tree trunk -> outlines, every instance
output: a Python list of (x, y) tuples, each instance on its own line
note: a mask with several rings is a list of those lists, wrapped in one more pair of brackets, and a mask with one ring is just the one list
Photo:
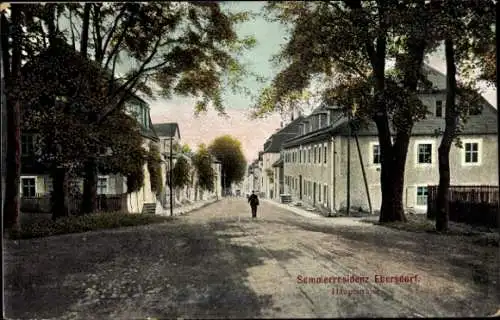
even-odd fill
[(95, 159), (90, 159), (85, 163), (84, 174), (84, 186), (82, 204), (82, 214), (88, 214), (93, 213), (97, 211), (97, 182), (98, 178), (97, 169), (97, 165)]
[(51, 174), (53, 182), (52, 205), (52, 219), (56, 220), (57, 218), (69, 216), (69, 203), (68, 172), (66, 168), (53, 168)]
[(457, 112), (455, 102), (457, 86), (456, 79), (456, 71), (454, 51), (454, 43), (450, 36), (445, 38), (445, 52), (447, 72), (446, 71), (447, 81), (447, 93), (445, 109), (445, 128), (439, 149), (439, 182), (435, 215), (436, 217), (436, 231), (447, 231), (449, 219), (449, 201), (450, 171), (449, 154), (454, 137), (455, 139), (459, 113)]
[(80, 50), (81, 54), (85, 57), (87, 56), (88, 42), (89, 30), (90, 14), (92, 3), (85, 3), (84, 10), (84, 12), (82, 20), (82, 29), (80, 46)]
[(380, 213), (380, 223), (397, 221), (406, 222), (407, 220), (404, 211), (403, 201), (404, 181), (405, 166), (410, 136), (408, 133), (399, 133), (397, 140), (393, 147), (391, 148), (390, 153), (393, 156), (387, 160), (389, 161), (382, 161), (381, 168), (382, 203)]
[(3, 222), (4, 224), (4, 229), (17, 228), (20, 209), (20, 175), (21, 173), (20, 160), (20, 103), (15, 96), (15, 89), (19, 88), (18, 84), (20, 76), (21, 58), (22, 26), (21, 27), (22, 17), (21, 10), (18, 5), (12, 5), (11, 10), (12, 24), (14, 28), (12, 47), (12, 61), (10, 73), (10, 77), (7, 81), (6, 95), (7, 97), (7, 144), (6, 167), (6, 187)]

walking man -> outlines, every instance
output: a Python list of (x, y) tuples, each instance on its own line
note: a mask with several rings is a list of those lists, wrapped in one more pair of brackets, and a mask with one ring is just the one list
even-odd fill
[(248, 201), (251, 207), (252, 214), (252, 218), (256, 218), (257, 212), (257, 206), (259, 205), (259, 201), (258, 196), (254, 193), (256, 192), (252, 191), (252, 194), (249, 196)]

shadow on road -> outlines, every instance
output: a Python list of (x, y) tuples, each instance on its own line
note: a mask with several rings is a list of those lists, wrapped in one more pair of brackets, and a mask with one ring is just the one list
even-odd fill
[(324, 245), (331, 255), (322, 257), (328, 259), (345, 256), (354, 256), (363, 252), (371, 252), (388, 261), (398, 261), (405, 264), (410, 264), (423, 272), (429, 272), (434, 276), (438, 276), (453, 282), (458, 282), (468, 289), (466, 294), (458, 296), (450, 295), (450, 299), (458, 299), (463, 301), (464, 312), (467, 313), (476, 308), (478, 315), (485, 315), (495, 310), (500, 293), (496, 284), (499, 279), (499, 256), (497, 247), (487, 247), (473, 244), (471, 238), (452, 235), (443, 235), (398, 231), (380, 226), (373, 227), (322, 225), (315, 223), (309, 223), (298, 219), (292, 218), (286, 221), (280, 220), (270, 220), (269, 223), (291, 226), (311, 232), (324, 233), (324, 243), (336, 243), (330, 236), (348, 244), (349, 252), (342, 251), (338, 253), (334, 245)]
[[(246, 318), (263, 317), (262, 310), (272, 308), (271, 295), (257, 295), (249, 285), (247, 269), (264, 264), (270, 254), (261, 249), (237, 243), (237, 238), (242, 236), (239, 229), (233, 225), (224, 223), (192, 224), (177, 220), (168, 224), (148, 226), (22, 241), (17, 246), (11, 241), (7, 250), (5, 271), (6, 293), (5, 299), (6, 315), (10, 318), (60, 318), (73, 312), (80, 318), (91, 319), (107, 317), (127, 318), (150, 317), (168, 318), (173, 317), (229, 317)], [(282, 261), (295, 257), (299, 252), (291, 250), (286, 252), (271, 252)]]

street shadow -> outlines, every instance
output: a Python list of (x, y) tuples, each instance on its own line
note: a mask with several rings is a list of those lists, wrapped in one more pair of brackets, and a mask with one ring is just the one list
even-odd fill
[(278, 251), (264, 250), (237, 240), (241, 235), (237, 226), (221, 222), (209, 223), (187, 223), (177, 219), (170, 223), (28, 240), (10, 241), (6, 250), (5, 277), (6, 288), (5, 295), (6, 317), (11, 318), (59, 318), (72, 311), (84, 318), (94, 319), (106, 318), (110, 316), (140, 318), (150, 317), (163, 318), (182, 317), (209, 318), (257, 318), (265, 316), (262, 311), (272, 309), (272, 295), (258, 295), (251, 287), (248, 269), (262, 265), (272, 257), (285, 263), (300, 254), (297, 250)]
[(312, 232), (324, 233), (326, 240), (330, 235), (349, 244), (349, 252), (337, 252), (334, 247), (327, 250), (334, 256), (352, 256), (364, 250), (375, 252), (379, 255), (394, 261), (411, 261), (412, 265), (423, 271), (432, 270), (433, 275), (458, 283), (467, 288), (467, 293), (457, 298), (463, 301), (464, 312), (479, 315), (486, 315), (495, 310), (500, 295), (498, 283), (500, 279), (498, 267), (500, 259), (497, 247), (487, 247), (473, 244), (470, 237), (454, 235), (443, 235), (400, 231), (382, 226), (376, 226), (368, 228), (358, 226), (330, 225), (326, 226), (306, 222), (296, 219), (285, 221), (274, 220), (273, 223), (291, 226)]

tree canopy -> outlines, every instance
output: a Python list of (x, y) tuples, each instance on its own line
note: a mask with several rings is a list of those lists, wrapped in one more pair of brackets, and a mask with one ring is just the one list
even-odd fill
[[(402, 202), (405, 165), (410, 136), (414, 123), (427, 116), (428, 110), (418, 97), (421, 90), (431, 89), (431, 84), (427, 81), (422, 67), (426, 54), (436, 49), (440, 43), (437, 38), (442, 31), (435, 19), (443, 18), (441, 2), (417, 0), (407, 1), (370, 1), (346, 0), (342, 1), (301, 2), (268, 2), (264, 13), (269, 19), (283, 23), (289, 29), (289, 37), (279, 54), (274, 58), (275, 62), (282, 65), (282, 71), (275, 76), (269, 88), (265, 89), (257, 103), (257, 113), (278, 110), (287, 105), (287, 101), (301, 96), (301, 92), (310, 88), (312, 79), (322, 79), (324, 100), (328, 103), (342, 107), (348, 113), (356, 106), (355, 119), (376, 122), (381, 153), (381, 185), (382, 193), (381, 222), (405, 220)], [(468, 5), (478, 7), (479, 2), (470, 0)], [(387, 61), (393, 61), (394, 69), (387, 68)], [(454, 2), (445, 2), (450, 9)]]
[(240, 182), (243, 178), (247, 167), (247, 163), (241, 147), (241, 142), (235, 138), (229, 135), (224, 135), (214, 139), (208, 148), (209, 152), (218, 160), (221, 162), (223, 177), (222, 185), (228, 186), (235, 182), (235, 183)]
[(213, 158), (204, 144), (199, 144), (198, 149), (193, 158), (193, 164), (196, 170), (198, 178), (198, 185), (202, 190), (206, 190), (211, 192), (214, 191), (214, 187), (215, 171), (213, 167)]

